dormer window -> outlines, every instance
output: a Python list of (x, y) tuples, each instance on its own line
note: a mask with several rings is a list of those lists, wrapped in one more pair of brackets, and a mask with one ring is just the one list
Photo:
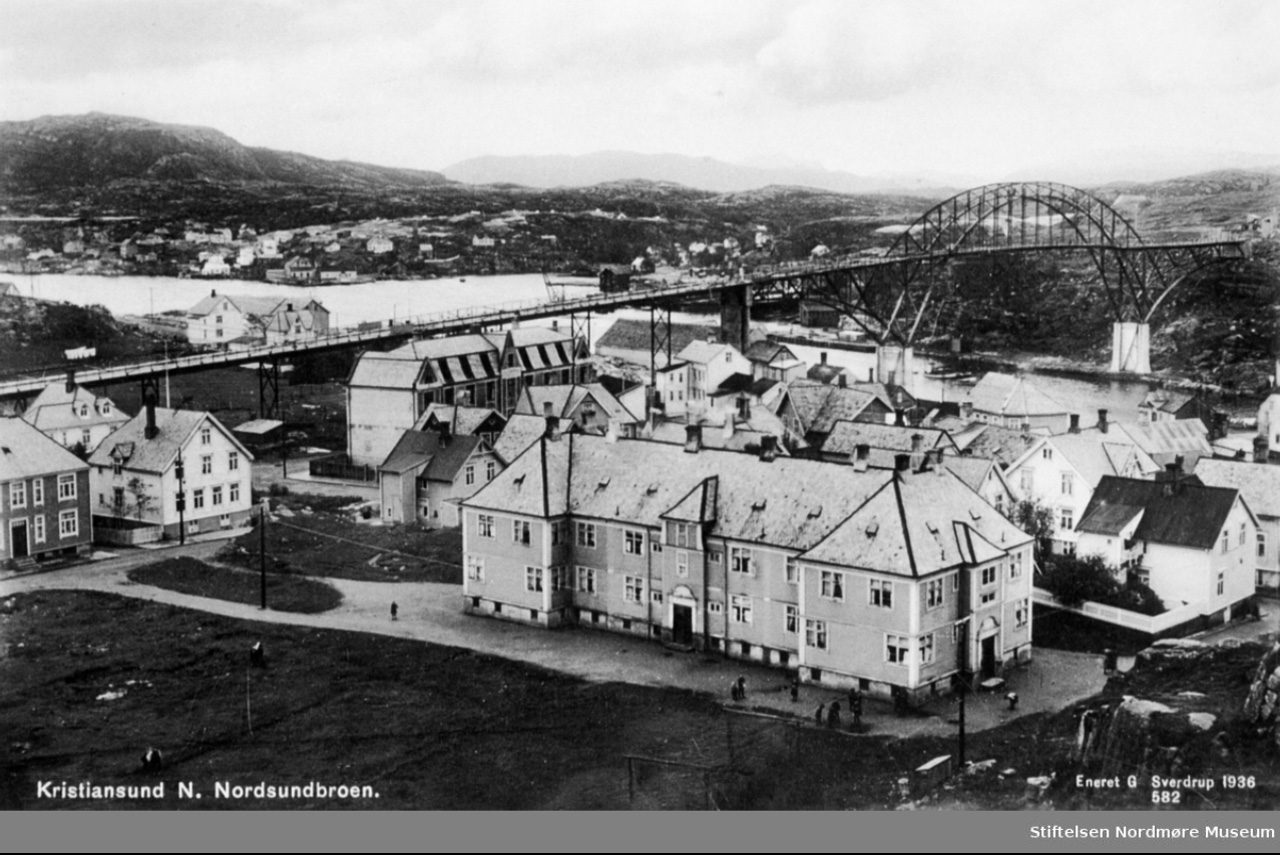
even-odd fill
[(77, 405), (77, 414), (79, 417), (86, 418), (89, 416), (89, 405), (83, 402)]
[(110, 415), (111, 411), (111, 405), (110, 401), (104, 400), (100, 402), (100, 410), (103, 415)]

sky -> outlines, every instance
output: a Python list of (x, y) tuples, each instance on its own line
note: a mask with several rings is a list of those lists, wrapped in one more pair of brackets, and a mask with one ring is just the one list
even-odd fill
[(1210, 151), (1249, 165), (1280, 164), (1280, 3), (1269, 0), (1035, 0), (913, 0), (730, 0), (463, 0), (0, 0), (0, 121), (97, 111), (217, 128), (243, 143), (387, 165), (437, 170), (479, 155), (582, 154), (603, 150), (686, 154), (747, 163), (808, 163), (864, 175), (911, 174), (976, 181), (999, 180), (1052, 163), (1088, 168), (1109, 160), (1195, 157)]

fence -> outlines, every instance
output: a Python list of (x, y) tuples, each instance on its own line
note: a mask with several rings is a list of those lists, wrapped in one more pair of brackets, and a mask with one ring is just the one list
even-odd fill
[(1078, 606), (1068, 606), (1062, 603), (1049, 591), (1036, 587), (1032, 589), (1034, 601), (1040, 604), (1092, 618), (1152, 635), (1159, 635), (1204, 616), (1202, 604), (1192, 603), (1152, 617), (1127, 610), (1086, 600)]
[(351, 463), (345, 454), (336, 454), (325, 457), (316, 458), (309, 461), (309, 472), (312, 477), (363, 482), (373, 482), (377, 480), (377, 470), (367, 465), (356, 465)]

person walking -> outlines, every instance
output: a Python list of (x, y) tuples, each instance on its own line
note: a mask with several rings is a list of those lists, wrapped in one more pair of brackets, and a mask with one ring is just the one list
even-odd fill
[(396, 622), (398, 613), (398, 605), (394, 600), (391, 604), (390, 610), (391, 620)]
[(740, 687), (738, 681), (731, 682), (731, 700), (735, 702), (741, 700), (740, 693)]
[(820, 726), (823, 724), (825, 715), (825, 703), (820, 703), (820, 704), (815, 713), (815, 723)]
[(861, 731), (861, 720), (863, 709), (863, 700), (862, 695), (859, 689), (855, 687), (851, 689), (849, 698), (850, 712), (852, 719), (852, 726), (854, 731)]
[(840, 721), (840, 705), (838, 701), (833, 701), (830, 706), (827, 721), (828, 727), (834, 729), (839, 727)]
[(790, 693), (791, 701), (794, 703), (798, 701), (799, 687), (799, 682), (798, 677), (792, 679), (790, 686)]
[(745, 677), (740, 675), (737, 680), (738, 700), (745, 700)]

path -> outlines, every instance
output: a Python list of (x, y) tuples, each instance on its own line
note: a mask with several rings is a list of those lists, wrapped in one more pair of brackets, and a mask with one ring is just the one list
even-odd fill
[[(461, 585), (435, 583), (391, 583), (325, 579), (343, 594), (343, 604), (328, 613), (307, 615), (275, 611), (175, 592), (128, 580), (129, 570), (167, 557), (187, 556), (210, 561), (222, 544), (211, 542), (151, 551), (143, 551), (43, 573), (32, 574), (0, 581), (0, 598), (35, 590), (95, 590), (165, 603), (244, 620), (381, 634), (464, 648), (533, 664), (598, 682), (621, 681), (656, 687), (674, 687), (709, 693), (728, 702), (728, 685), (741, 674), (747, 681), (749, 708), (809, 720), (818, 704), (845, 698), (845, 692), (803, 684), (798, 702), (791, 703), (788, 690), (789, 672), (712, 655), (674, 652), (645, 639), (583, 629), (548, 630), (462, 613)], [(1007, 687), (1020, 695), (1017, 712), (1009, 712), (1002, 693), (971, 695), (965, 714), (969, 731), (991, 728), (1023, 714), (1060, 708), (1100, 691), (1105, 681), (1098, 656), (1045, 649), (1036, 651), (1033, 663), (1010, 674)], [(864, 721), (872, 735), (953, 735), (955, 731), (956, 699), (943, 695), (926, 706), (928, 715), (896, 718), (887, 700), (867, 699)], [(391, 622), (388, 609), (393, 601), (399, 605), (399, 620)]]

